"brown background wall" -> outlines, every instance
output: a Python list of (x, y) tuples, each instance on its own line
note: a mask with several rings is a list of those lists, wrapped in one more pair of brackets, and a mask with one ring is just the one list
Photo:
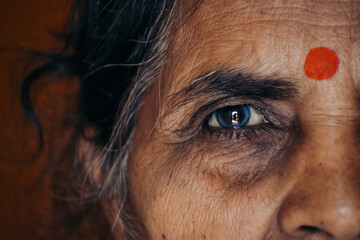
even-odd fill
[(21, 78), (35, 64), (21, 48), (29, 50), (34, 49), (40, 50), (58, 49), (60, 45), (49, 35), (49, 30), (62, 30), (71, 5), (70, 0), (10, 0), (8, 1), (0, 1), (0, 239), (29, 239), (35, 235), (34, 231), (39, 231), (36, 227), (40, 221), (47, 220), (47, 213), (51, 206), (49, 199), (49, 193), (42, 187), (47, 185), (45, 177), (42, 181), (42, 185), (37, 182), (42, 171), (44, 160), (44, 154), (34, 157), (29, 157), (36, 153), (36, 143), (35, 138), (30, 136), (36, 136), (33, 126), (25, 121), (19, 102), (19, 89)]

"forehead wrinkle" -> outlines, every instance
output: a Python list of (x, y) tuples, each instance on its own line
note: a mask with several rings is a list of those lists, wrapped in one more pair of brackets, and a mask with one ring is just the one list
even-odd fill
[[(250, 24), (252, 29), (257, 29), (272, 35), (272, 30), (282, 30), (277, 27), (280, 26), (289, 30), (293, 30), (292, 34), (287, 35), (294, 40), (297, 39), (295, 30), (304, 31), (295, 26), (294, 22), (301, 24), (309, 24), (308, 29), (313, 29), (313, 25), (321, 26), (322, 28), (326, 26), (330, 28), (349, 25), (349, 19), (342, 14), (338, 14), (335, 22), (330, 22), (328, 18), (324, 20), (319, 11), (315, 9), (307, 13), (305, 7), (297, 4), (286, 4), (292, 6), (296, 6), (291, 8), (291, 15), (286, 12), (291, 7), (280, 7), (280, 9), (272, 9), (268, 10), (264, 7), (257, 6), (258, 10), (254, 7), (245, 7), (241, 4), (235, 4), (239, 7), (233, 7), (221, 8), (220, 4), (214, 4), (216, 9), (209, 7), (211, 1), (206, 1), (197, 11), (191, 19), (192, 24), (187, 24), (183, 27), (187, 29), (186, 34), (178, 36), (179, 40), (178, 50), (183, 51), (187, 48), (180, 48), (185, 43), (190, 44), (190, 48), (196, 48), (204, 46), (208, 43), (211, 44), (217, 41), (224, 42), (220, 40), (224, 35), (230, 36), (235, 34), (240, 31), (243, 32), (250, 30)], [(237, 37), (249, 38), (252, 41), (257, 41), (258, 38), (252, 38), (252, 34), (237, 34)], [(334, 12), (326, 11), (322, 11), (333, 17)], [(265, 25), (270, 21), (274, 23), (270, 27)], [(275, 35), (274, 38), (280, 38), (283, 36)], [(192, 27), (194, 32), (189, 31)], [(271, 14), (266, 14), (267, 10)], [(298, 17), (294, 12), (298, 12)], [(298, 33), (301, 37), (302, 33)], [(335, 10), (340, 13), (340, 10)], [(330, 34), (334, 31), (329, 31)], [(185, 41), (190, 39), (192, 41)], [(336, 3), (339, 1), (333, 1)], [(236, 19), (234, 22), (234, 16)]]
[[(360, 0), (353, 0), (353, 5), (352, 10), (350, 14), (351, 21), (355, 23), (350, 27), (350, 39), (351, 45), (350, 43), (351, 49), (349, 56), (350, 54), (350, 61), (349, 68), (352, 68), (350, 72), (355, 88), (357, 91), (358, 96), (358, 100), (360, 100), (360, 71), (359, 67), (360, 65), (360, 61), (357, 56), (360, 56), (360, 4)], [(358, 101), (359, 105), (360, 107), (360, 101)]]
[[(273, 22), (272, 26), (277, 27), (279, 26), (291, 29), (295, 27), (294, 22), (309, 29), (313, 29), (315, 25), (322, 28), (326, 27), (333, 32), (333, 28), (343, 28), (349, 26), (358, 25), (358, 19), (352, 21), (348, 14), (355, 11), (353, 5), (353, 1), (288, 1), (284, 5), (284, 1), (267, 1), (264, 3), (261, 1), (257, 1), (258, 4), (250, 4), (246, 5), (242, 2), (238, 2), (230, 7), (223, 7), (223, 5), (214, 3), (212, 1), (208, 1), (197, 11), (201, 12), (196, 16), (194, 16), (194, 25), (201, 24), (205, 26), (211, 26), (211, 33), (215, 33), (214, 28), (221, 29), (221, 32), (231, 34), (236, 29), (240, 30), (237, 26), (243, 24), (241, 30), (246, 30), (246, 25), (250, 25), (266, 31), (269, 26), (263, 27), (263, 25)], [(201, 31), (200, 35), (209, 28), (205, 27), (196, 29)], [(228, 24), (223, 24), (225, 22)]]
[(353, 88), (356, 89), (357, 99), (359, 99), (360, 89), (360, 72), (359, 68), (360, 64), (360, 60), (357, 58), (360, 54), (360, 41), (359, 43), (360, 35), (360, 0), (352, 0), (352, 7), (350, 12), (349, 10), (349, 19), (353, 24), (349, 26), (349, 44), (350, 48), (349, 51), (347, 68), (353, 83)]
[[(301, 72), (302, 66), (293, 64), (289, 61), (278, 64), (274, 62), (279, 52), (294, 62), (298, 58), (301, 65), (303, 56), (298, 52), (306, 53), (313, 44), (324, 44), (338, 51), (348, 52), (348, 46), (338, 42), (339, 36), (346, 39), (353, 35), (350, 30), (354, 28), (358, 21), (353, 21), (354, 17), (349, 18), (349, 13), (359, 14), (353, 9), (351, 4), (358, 6), (358, 1), (282, 1), (217, 1), (209, 0), (204, 2), (187, 23), (182, 28), (181, 34), (176, 34), (176, 44), (172, 46), (173, 59), (171, 69), (173, 81), (169, 81), (172, 90), (176, 90), (185, 84), (186, 79), (190, 79), (200, 73), (221, 67), (237, 67), (254, 70), (264, 74), (275, 73), (279, 68), (288, 69), (301, 69), (296, 74)], [(264, 60), (264, 53), (269, 46), (278, 51), (275, 55), (273, 51)], [(338, 6), (332, 10), (329, 5)], [(287, 9), (293, 11), (287, 14)], [(265, 21), (266, 18), (274, 21)], [(304, 27), (305, 22), (309, 25)], [(319, 9), (321, 5), (325, 7)], [(288, 20), (293, 18), (293, 22)]]
[(353, 43), (358, 41), (360, 37), (360, 0), (353, 0), (353, 5), (352, 10), (350, 13), (350, 20), (353, 24), (351, 26), (350, 33), (351, 31), (350, 38), (352, 42)]
[[(216, 1), (215, 3), (212, 1), (207, 1), (206, 7), (204, 7), (198, 10), (206, 12), (206, 14), (199, 14), (199, 16), (204, 18), (205, 21), (209, 21), (212, 18), (216, 18), (221, 19), (225, 17), (233, 18), (237, 16), (241, 16), (241, 18), (246, 19), (246, 23), (255, 23), (261, 21), (272, 21), (277, 20), (290, 21), (294, 21), (302, 23), (306, 23), (323, 26), (345, 26), (349, 25), (348, 17), (347, 17), (346, 12), (351, 12), (353, 1), (296, 1), (270, 1), (256, 1), (251, 4), (245, 4), (244, 1), (226, 1), (232, 6), (226, 8), (222, 2)], [(336, 20), (332, 17), (336, 15)]]

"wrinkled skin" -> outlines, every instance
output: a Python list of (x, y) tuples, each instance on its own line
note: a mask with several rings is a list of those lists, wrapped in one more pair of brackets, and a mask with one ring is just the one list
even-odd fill
[[(360, 239), (360, 134), (359, 127), (360, 41), (360, 1), (327, 1), (299, 0), (295, 1), (267, 0), (251, 1), (219, 0), (207, 0), (173, 37), (168, 64), (161, 80), (148, 93), (136, 128), (134, 144), (129, 165), (130, 194), (136, 216), (143, 226), (148, 238), (154, 239)], [(295, 84), (298, 92), (293, 98), (276, 100), (266, 99), (271, 111), (285, 119), (280, 125), (282, 130), (264, 130), (249, 138), (228, 138), (223, 134), (202, 132), (191, 141), (179, 133), (190, 120), (197, 108), (217, 97), (211, 96), (201, 96), (182, 106), (175, 106), (169, 102), (169, 96), (188, 86), (200, 75), (221, 68), (226, 68), (249, 72), (262, 76), (274, 76), (285, 79)], [(304, 72), (304, 61), (309, 50), (321, 46), (328, 47), (336, 52), (340, 60), (339, 70), (332, 79), (320, 81), (308, 78)], [(248, 100), (234, 98), (213, 106), (197, 116), (190, 128), (196, 128), (207, 123), (206, 117), (216, 110), (225, 106), (248, 104)], [(259, 143), (266, 147), (258, 149)], [(249, 126), (245, 129), (251, 129), (257, 126)]]

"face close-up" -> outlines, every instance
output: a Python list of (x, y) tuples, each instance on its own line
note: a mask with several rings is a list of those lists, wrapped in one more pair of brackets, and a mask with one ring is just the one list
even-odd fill
[(148, 90), (137, 120), (128, 165), (129, 197), (133, 213), (143, 238), (160, 239), (360, 239), (360, 128), (359, 124), (360, 48), (360, 0), (331, 0), (327, 1), (301, 0), (294, 1), (276, 0), (224, 0), (205, 0), (197, 8), (171, 35), (166, 64), (160, 78)]

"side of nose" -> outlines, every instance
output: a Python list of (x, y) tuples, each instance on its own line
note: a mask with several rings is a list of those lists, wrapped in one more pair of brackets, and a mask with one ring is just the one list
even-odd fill
[(340, 129), (335, 126), (332, 127), (313, 129), (301, 143), (293, 155), (286, 171), (297, 176), (280, 207), (277, 220), (281, 232), (292, 239), (360, 239), (360, 145), (352, 129)]

